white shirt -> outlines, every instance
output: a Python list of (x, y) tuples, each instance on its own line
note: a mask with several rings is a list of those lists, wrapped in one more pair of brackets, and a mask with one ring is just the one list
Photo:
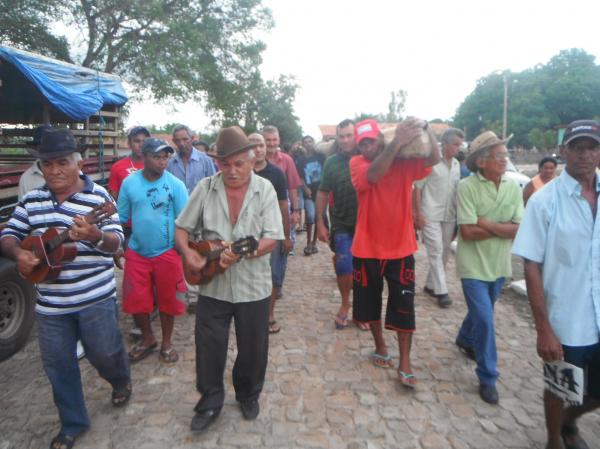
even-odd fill
[(46, 182), (40, 167), (39, 162), (40, 164), (39, 158), (22, 174), (19, 180), (18, 189), (18, 197), (19, 201), (29, 192), (34, 189), (39, 188), (44, 186)]
[(428, 221), (437, 222), (455, 222), (457, 215), (457, 186), (460, 179), (460, 163), (454, 158), (452, 158), (449, 166), (444, 158), (434, 166), (430, 175), (424, 179), (414, 183), (415, 187), (421, 190), (421, 205), (422, 211)]

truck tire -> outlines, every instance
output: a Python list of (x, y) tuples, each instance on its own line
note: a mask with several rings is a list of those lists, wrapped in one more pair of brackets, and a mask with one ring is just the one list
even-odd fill
[(18, 275), (14, 262), (0, 257), (0, 361), (7, 359), (22, 348), (27, 341), (33, 325), (36, 294), (35, 287)]

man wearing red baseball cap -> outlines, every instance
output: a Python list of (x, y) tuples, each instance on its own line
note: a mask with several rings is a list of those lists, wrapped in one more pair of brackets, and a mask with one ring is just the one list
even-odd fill
[[(381, 318), (383, 283), (387, 281), (389, 292), (384, 328), (396, 331), (398, 335), (400, 358), (398, 370), (399, 381), (406, 387), (414, 388), (416, 381), (411, 369), (410, 354), (412, 335), (415, 329), (414, 298), (415, 264), (413, 254), (417, 249), (413, 223), (411, 200), (413, 182), (427, 176), (431, 171), (430, 167), (439, 162), (440, 154), (436, 140), (421, 120), (410, 118), (399, 124), (396, 128), (393, 140), (387, 146), (376, 120), (369, 119), (355, 125), (355, 138), (360, 154), (350, 160), (351, 179), (357, 193), (358, 207), (356, 228), (352, 246), (353, 264), (353, 318), (357, 323), (369, 323), (376, 347), (371, 360), (378, 367), (387, 368), (394, 367), (383, 336)], [(398, 157), (401, 149), (425, 132), (429, 132), (428, 157), (415, 159), (402, 159)]]

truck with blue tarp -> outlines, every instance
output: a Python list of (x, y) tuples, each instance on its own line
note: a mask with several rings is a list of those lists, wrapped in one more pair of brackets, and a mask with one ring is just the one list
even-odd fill
[[(22, 174), (35, 160), (25, 151), (26, 142), (32, 137), (36, 126), (68, 127), (79, 141), (84, 155), (82, 170), (98, 183), (106, 183), (111, 164), (118, 159), (118, 141), (121, 125), (122, 108), (127, 101), (128, 97), (118, 76), (79, 66), (7, 46), (0, 46), (0, 226), (7, 220), (17, 203), (18, 182)], [(33, 325), (33, 311), (37, 294), (35, 286), (24, 280), (16, 271), (14, 262), (0, 255), (0, 361), (10, 357), (26, 343)]]

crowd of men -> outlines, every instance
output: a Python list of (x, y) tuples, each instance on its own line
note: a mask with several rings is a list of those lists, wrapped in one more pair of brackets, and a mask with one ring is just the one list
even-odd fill
[[(410, 352), (416, 325), (414, 301), (416, 229), (421, 231), (429, 265), (424, 290), (443, 309), (451, 306), (446, 269), (451, 243), (457, 237), (456, 265), (468, 311), (458, 330), (455, 344), (475, 362), (481, 400), (493, 405), (499, 403), (494, 307), (506, 278), (511, 277), (511, 253), (524, 258), (527, 286), (537, 333), (537, 351), (544, 362), (565, 361), (586, 370), (586, 391), (582, 405), (568, 405), (547, 389), (544, 395), (549, 448), (587, 448), (576, 427), (578, 417), (600, 406), (600, 280), (600, 226), (595, 222), (600, 184), (596, 171), (600, 163), (600, 124), (590, 120), (575, 121), (566, 128), (561, 151), (567, 165), (558, 178), (549, 173), (556, 159), (541, 160), (539, 177), (525, 190), (526, 209), (520, 187), (504, 176), (508, 159), (507, 142), (488, 130), (472, 140), (463, 168), (457, 157), (466, 136), (452, 127), (441, 136), (441, 148), (425, 122), (409, 118), (397, 126), (387, 142), (376, 121), (369, 119), (356, 123), (345, 119), (336, 127), (336, 140), (328, 157), (317, 151), (313, 137), (302, 138), (303, 154), (295, 158), (281, 150), (278, 129), (270, 125), (248, 136), (237, 126), (220, 129), (212, 155), (193, 147), (194, 133), (185, 125), (174, 127), (171, 146), (140, 126), (128, 130), (129, 155), (113, 165), (107, 191), (81, 172), (77, 141), (68, 129), (41, 128), (30, 150), (38, 159), (24, 177), (20, 201), (0, 238), (1, 253), (16, 260), (18, 272), (26, 278), (50, 260), (44, 251), (31, 251), (20, 246), (28, 236), (40, 236), (50, 228), (65, 228), (78, 253), (72, 260), (65, 260), (57, 279), (39, 281), (36, 310), (41, 355), (61, 421), (60, 432), (51, 440), (50, 449), (68, 449), (90, 425), (75, 351), (80, 339), (90, 362), (112, 387), (111, 403), (116, 407), (126, 406), (133, 392), (129, 365), (158, 352), (161, 363), (177, 363), (179, 356), (172, 342), (176, 317), (187, 309), (195, 313), (196, 385), (200, 395), (190, 429), (204, 433), (219, 416), (225, 397), (223, 377), (227, 357), (229, 330), (233, 318), (238, 351), (232, 372), (235, 395), (245, 419), (256, 419), (268, 361), (269, 336), (282, 330), (275, 318), (275, 304), (282, 297), (287, 263), (304, 210), (307, 257), (317, 252), (316, 239), (330, 244), (341, 302), (332, 322), (338, 331), (350, 326), (350, 320), (373, 336), (372, 364), (385, 369), (395, 367), (384, 337), (384, 328), (396, 332), (399, 346), (398, 381), (408, 389), (415, 388), (418, 379), (411, 366)], [(126, 353), (118, 322), (114, 268), (125, 257), (121, 310), (132, 316), (142, 336)], [(429, 137), (418, 158), (404, 158), (402, 149), (426, 133)], [(151, 315), (156, 308), (160, 318), (161, 346), (152, 332)], [(90, 213), (107, 207), (114, 206), (101, 220), (90, 219)], [(382, 321), (384, 283), (388, 288), (386, 312)], [(198, 251), (192, 242), (209, 243), (207, 251)], [(249, 251), (240, 243), (251, 237), (255, 244)]]

